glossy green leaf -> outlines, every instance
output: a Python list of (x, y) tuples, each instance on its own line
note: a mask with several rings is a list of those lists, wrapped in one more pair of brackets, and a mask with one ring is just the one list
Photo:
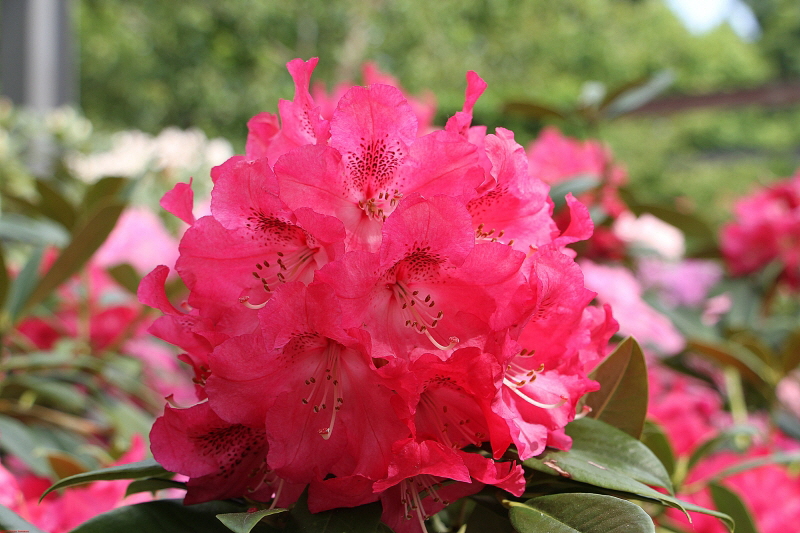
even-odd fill
[(600, 383), (600, 389), (587, 395), (585, 405), (592, 409), (588, 416), (600, 420), (621, 430), (638, 439), (642, 433), (647, 412), (648, 390), (647, 372), (644, 354), (636, 341), (629, 336), (588, 376)]
[[(551, 469), (548, 473), (577, 481), (586, 485), (577, 485), (586, 491), (588, 484), (597, 488), (599, 492), (606, 492), (625, 497), (658, 503), (678, 509), (684, 513), (695, 512), (713, 516), (721, 520), (729, 529), (733, 529), (733, 521), (729, 516), (721, 512), (701, 507), (660, 492), (631, 478), (611, 472), (601, 473), (589, 473), (566, 462), (560, 463), (550, 463)], [(525, 460), (525, 465), (545, 473), (545, 468), (539, 468)], [(555, 468), (559, 469), (554, 472)]]
[(44, 219), (40, 220), (16, 213), (4, 213), (0, 218), (0, 240), (25, 243), (37, 246), (48, 246), (52, 245), (62, 247), (69, 241), (69, 234), (67, 230), (54, 222)]
[(11, 281), (5, 262), (3, 246), (0, 246), (0, 313), (4, 309), (6, 300), (8, 294)]
[(523, 504), (513, 504), (509, 511), (511, 522), (516, 530), (523, 533), (655, 533), (655, 528), (651, 518), (642, 508), (628, 501), (611, 496), (587, 493), (565, 493), (543, 496), (529, 500)]
[(0, 447), (21, 460), (38, 475), (45, 477), (51, 477), (53, 473), (47, 460), (44, 454), (38, 453), (41, 449), (33, 435), (26, 425), (16, 419), (0, 415)]
[(79, 271), (102, 244), (111, 232), (124, 208), (124, 204), (118, 203), (112, 203), (99, 208), (80, 228), (76, 229), (69, 245), (63, 249), (51, 267), (41, 279), (23, 306), (23, 310), (32, 308), (54, 291), (61, 284)]
[(611, 101), (606, 103), (604, 107), (604, 114), (610, 118), (634, 111), (656, 97), (668, 88), (675, 81), (675, 74), (670, 70), (662, 70), (640, 85), (631, 88), (619, 94)]
[(634, 89), (645, 85), (653, 77), (649, 75), (645, 75), (631, 80), (615, 87), (607, 91), (605, 96), (600, 106), (601, 110), (606, 107), (623, 94)]
[(285, 512), (288, 509), (266, 509), (252, 512), (246, 512), (219, 514), (216, 516), (225, 526), (235, 533), (250, 533), (257, 524), (265, 517)]
[(473, 509), (466, 523), (466, 529), (467, 533), (515, 533), (508, 516), (501, 515), (496, 513), (482, 505), (478, 504)]
[(23, 355), (13, 355), (6, 358), (0, 362), (0, 369), (7, 371), (10, 370), (19, 370), (34, 371), (42, 369), (49, 369), (63, 367), (98, 370), (102, 365), (102, 361), (95, 357), (89, 356), (76, 356), (73, 351), (65, 350), (64, 351), (58, 350), (58, 344), (55, 350), (46, 352), (40, 351), (27, 353)]
[(23, 373), (19, 373), (5, 379), (7, 384), (13, 383), (26, 389), (34, 391), (42, 404), (53, 406), (58, 406), (61, 410), (74, 412), (85, 408), (87, 400), (85, 395), (76, 392), (72, 384), (57, 381), (51, 378), (47, 378)]
[(13, 321), (21, 314), (23, 306), (33, 291), (37, 282), (38, 272), (43, 256), (44, 252), (43, 248), (35, 248), (29, 257), (24, 266), (12, 283), (7, 301), (7, 307), (10, 318)]
[(22, 518), (10, 509), (3, 505), (0, 505), (0, 532), (4, 532), (47, 533)]
[(166, 489), (186, 489), (186, 483), (162, 478), (148, 478), (131, 481), (126, 490), (126, 496), (144, 492), (154, 492)]
[(796, 329), (790, 333), (783, 344), (780, 355), (780, 357), (784, 373), (789, 373), (800, 365), (800, 329)]
[(560, 119), (566, 119), (565, 114), (554, 108), (545, 105), (532, 102), (506, 102), (503, 107), (503, 114), (518, 115), (532, 120), (551, 119), (555, 118)]
[(90, 213), (99, 205), (103, 202), (109, 202), (118, 199), (122, 196), (120, 193), (130, 182), (129, 178), (119, 177), (104, 177), (92, 184), (85, 193), (80, 208), (80, 213)]
[(307, 508), (307, 493), (304, 493), (291, 510), (289, 522), (285, 533), (391, 533), (391, 529), (380, 522), (382, 511), (381, 503), (377, 502), (352, 508), (341, 508), (312, 514)]
[(707, 342), (696, 339), (690, 339), (687, 343), (687, 348), (697, 353), (723, 364), (732, 366), (740, 372), (743, 378), (756, 385), (764, 384), (775, 385), (778, 379), (776, 372), (756, 355), (743, 346), (735, 343), (726, 341), (712, 342)]
[(660, 426), (650, 421), (646, 421), (641, 438), (642, 442), (657, 456), (672, 479), (674, 474), (676, 465), (676, 459), (668, 437)]
[(572, 448), (568, 451), (549, 451), (542, 455), (523, 462), (527, 466), (551, 474), (555, 473), (580, 481), (615, 490), (628, 491), (625, 486), (630, 481), (640, 484), (660, 487), (672, 492), (671, 480), (661, 461), (639, 440), (601, 421), (588, 418), (584, 418), (570, 423), (565, 430), (573, 440)]
[(599, 176), (591, 174), (582, 174), (556, 184), (551, 187), (549, 195), (554, 204), (554, 210), (559, 210), (567, 204), (565, 198), (567, 194), (571, 193), (575, 196), (598, 187), (601, 181)]
[(124, 263), (108, 269), (108, 272), (117, 283), (133, 294), (136, 294), (141, 278), (134, 268), (130, 264)]
[(728, 293), (732, 304), (731, 308), (725, 315), (723, 319), (728, 328), (732, 330), (748, 329), (753, 324), (760, 318), (762, 302), (762, 296), (758, 287), (753, 283), (752, 279), (749, 277), (744, 279), (740, 278), (727, 280), (723, 280), (716, 290), (720, 293)]
[(52, 491), (72, 486), (100, 480), (141, 479), (153, 477), (168, 477), (172, 474), (166, 470), (153, 459), (146, 459), (141, 461), (120, 465), (113, 466), (80, 474), (63, 479), (56, 483), (45, 491), (40, 498), (42, 498)]
[(524, 461), (524, 466), (547, 474), (590, 485), (607, 490), (657, 502), (686, 511), (693, 511), (711, 515), (719, 518), (732, 528), (731, 518), (724, 514), (682, 501), (670, 495), (659, 492), (648, 485), (663, 487), (672, 492), (671, 481), (661, 461), (642, 443), (627, 434), (600, 421), (584, 418), (573, 422), (566, 427), (567, 432), (573, 439), (573, 445), (570, 451), (548, 451), (540, 456)]
[(711, 479), (717, 481), (736, 474), (740, 472), (767, 465), (774, 464), (800, 464), (800, 451), (794, 452), (780, 452), (750, 460), (744, 461), (721, 471), (714, 475)]
[(107, 415), (115, 429), (114, 434), (114, 445), (118, 447), (124, 447), (137, 435), (148, 434), (153, 423), (153, 418), (151, 414), (131, 402), (121, 401), (114, 399), (108, 399), (102, 406), (103, 411)]
[(688, 460), (686, 469), (690, 470), (702, 459), (724, 447), (732, 447), (737, 439), (743, 437), (752, 437), (757, 436), (760, 432), (755, 426), (737, 425), (721, 431), (713, 437), (705, 441), (695, 448)]
[(74, 225), (77, 218), (77, 214), (75, 208), (53, 187), (45, 181), (41, 180), (36, 180), (36, 189), (40, 196), (40, 201), (38, 206), (42, 214), (66, 227), (64, 228), (71, 229)]
[(737, 494), (724, 486), (717, 483), (710, 483), (709, 486), (712, 498), (715, 506), (718, 510), (727, 514), (732, 517), (735, 523), (735, 533), (759, 533), (751, 515), (744, 503)]
[[(176, 533), (181, 532), (230, 533), (229, 529), (216, 519), (217, 514), (243, 511), (243, 506), (231, 502), (217, 501), (184, 507), (180, 500), (157, 500), (118, 508), (100, 515), (74, 529), (69, 533), (143, 533)], [(272, 533), (277, 531), (260, 524), (254, 531), (260, 533)]]

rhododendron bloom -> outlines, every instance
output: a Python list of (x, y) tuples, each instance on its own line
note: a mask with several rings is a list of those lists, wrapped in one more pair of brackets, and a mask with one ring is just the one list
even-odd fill
[[(754, 445), (743, 453), (725, 449), (704, 457), (689, 471), (683, 492), (678, 494), (681, 499), (708, 508), (715, 508), (710, 492), (706, 486), (707, 482), (713, 480), (739, 495), (746, 506), (760, 532), (775, 533), (786, 531), (786, 525), (800, 521), (800, 485), (797, 474), (790, 466), (779, 464), (763, 464), (714, 480), (719, 473), (744, 461), (765, 458), (779, 452), (796, 451), (798, 443), (779, 434), (769, 435), (761, 431)], [(718, 393), (704, 382), (678, 374), (663, 366), (653, 366), (650, 371), (650, 398), (648, 414), (661, 424), (679, 456), (687, 458), (723, 429), (732, 427), (731, 415), (722, 409), (723, 399)], [(689, 530), (701, 533), (723, 533), (728, 530), (717, 518), (692, 512), (690, 526), (686, 516), (675, 508), (666, 513)], [(757, 425), (758, 419), (750, 419)]]
[(543, 130), (539, 137), (528, 147), (530, 171), (532, 175), (551, 185), (586, 175), (600, 179), (602, 183), (598, 193), (598, 202), (608, 214), (614, 217), (618, 216), (625, 208), (618, 194), (618, 188), (627, 181), (626, 171), (621, 167), (613, 163), (611, 154), (597, 141), (579, 141), (565, 136), (552, 126)]
[(459, 137), (445, 132), (435, 132), (420, 138), (416, 137), (416, 118), (399, 90), (386, 85), (376, 85), (368, 88), (354, 87), (343, 96), (331, 121), (330, 146), (306, 146), (285, 155), (275, 163), (275, 170), (283, 198), (291, 208), (310, 207), (321, 213), (338, 217), (344, 222), (348, 237), (348, 249), (374, 251), (379, 247), (382, 222), (393, 212), (401, 198), (413, 192), (424, 194), (447, 194), (469, 198), (483, 179), (475, 147)]
[[(591, 209), (598, 224), (590, 240), (581, 246), (581, 253), (584, 257), (620, 259), (625, 256), (624, 243), (611, 227), (612, 222), (627, 209), (619, 194), (619, 187), (625, 184), (627, 178), (625, 170), (613, 162), (611, 154), (597, 141), (581, 141), (564, 136), (555, 127), (547, 127), (542, 131), (537, 139), (528, 146), (529, 170), (532, 176), (548, 184), (554, 185), (572, 180), (584, 179), (597, 180), (597, 184), (577, 197)], [(562, 207), (556, 213), (554, 217), (559, 227), (563, 227), (568, 223), (566, 214)]]
[[(311, 512), (382, 501), (384, 522), (399, 532), (424, 533), (424, 520), (452, 501), (492, 485), (518, 495), (525, 489), (521, 465), (503, 458), (511, 444), (527, 459), (549, 446), (570, 448), (563, 427), (574, 418), (577, 399), (596, 387), (586, 372), (603, 354), (616, 326), (607, 309), (589, 307), (592, 296), (566, 245), (591, 236), (593, 226), (586, 207), (568, 195), (569, 223), (560, 230), (553, 221), (547, 185), (528, 173), (526, 155), (507, 129), (487, 135), (485, 127), (472, 125), (472, 110), (487, 84), (470, 72), (464, 106), (441, 131), (421, 131), (416, 113), (401, 91), (381, 78), (369, 86), (337, 90), (339, 101), (316, 103), (308, 88), (316, 60), (289, 63), (296, 90), (294, 100), (280, 102), (279, 116), (260, 114), (251, 121), (246, 152), (213, 169), (212, 214), (194, 220), (182, 239), (176, 269), (190, 291), (185, 304), (173, 305), (163, 291), (168, 269), (159, 266), (141, 282), (140, 299), (166, 313), (151, 328), (155, 334), (183, 348), (194, 369), (200, 404), (182, 410), (169, 408), (152, 430), (153, 454), (166, 467), (189, 476), (187, 502), (238, 496), (290, 506), (306, 485)], [(173, 192), (165, 203), (185, 215), (185, 198)]]
[(781, 277), (793, 288), (800, 288), (800, 172), (793, 177), (768, 187), (738, 201), (734, 207), (735, 220), (723, 227), (720, 237), (723, 254), (732, 273), (738, 276), (750, 274), (765, 266), (772, 261), (779, 261), (782, 267)]

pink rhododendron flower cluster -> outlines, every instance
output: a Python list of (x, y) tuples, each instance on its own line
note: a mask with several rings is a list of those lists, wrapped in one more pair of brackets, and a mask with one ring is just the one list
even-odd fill
[(792, 288), (800, 289), (800, 172), (793, 177), (760, 190), (738, 201), (734, 208), (735, 220), (723, 227), (720, 237), (723, 254), (732, 273), (738, 276), (750, 274), (762, 268), (772, 261), (779, 261), (783, 268), (781, 276)]
[[(782, 533), (787, 531), (787, 524), (796, 524), (800, 518), (800, 475), (785, 465), (771, 463), (745, 470), (723, 478), (720, 483), (738, 494), (749, 510), (760, 533)], [(702, 484), (713, 476), (746, 460), (753, 460), (769, 456), (781, 450), (773, 443), (765, 442), (756, 445), (743, 454), (730, 451), (720, 452), (707, 459), (700, 462), (686, 481), (691, 484), (696, 483)], [(685, 524), (687, 528), (697, 533), (725, 533), (729, 530), (718, 520), (711, 516), (693, 513), (691, 526), (683, 513), (670, 509), (667, 513), (674, 519)], [(684, 500), (709, 508), (715, 507), (708, 489), (698, 491), (678, 495)]]
[[(581, 141), (564, 135), (553, 126), (544, 129), (536, 140), (527, 147), (530, 174), (534, 178), (551, 185), (583, 177), (590, 177), (599, 180), (599, 185), (579, 196), (580, 201), (589, 206), (600, 210), (609, 221), (615, 220), (628, 210), (619, 193), (619, 187), (627, 182), (627, 173), (623, 167), (614, 163), (611, 153), (598, 141), (591, 140)], [(609, 224), (601, 224), (595, 228), (594, 233), (581, 252), (583, 256), (598, 259), (621, 259), (625, 254), (625, 244), (613, 230)], [(555, 217), (561, 227), (569, 218), (566, 212), (558, 212)]]
[[(677, 455), (685, 460), (704, 443), (718, 435), (720, 431), (733, 426), (730, 414), (723, 410), (723, 400), (719, 393), (704, 382), (678, 374), (662, 366), (654, 365), (649, 372), (650, 389), (648, 415), (663, 427)], [(751, 513), (759, 531), (763, 533), (780, 533), (786, 531), (787, 524), (793, 524), (800, 520), (800, 480), (797, 473), (785, 465), (772, 463), (749, 469), (721, 478), (720, 483), (739, 495)], [(715, 508), (706, 484), (713, 476), (744, 461), (758, 459), (782, 451), (796, 450), (798, 446), (796, 442), (778, 433), (769, 436), (764, 430), (753, 446), (743, 453), (728, 449), (719, 451), (703, 459), (691, 469), (678, 496), (683, 500), (708, 508)], [(681, 510), (669, 509), (666, 513), (689, 531), (697, 533), (724, 533), (729, 530), (715, 517), (698, 513), (691, 513), (691, 525)], [(764, 426), (763, 421), (753, 417), (752, 422), (757, 426)]]
[(563, 428), (574, 418), (577, 399), (598, 386), (586, 377), (586, 367), (601, 358), (616, 327), (608, 309), (589, 306), (595, 294), (585, 288), (581, 271), (563, 247), (592, 234), (587, 208), (568, 196), (570, 220), (563, 232), (553, 222), (547, 184), (530, 176), (526, 154), (508, 129), (487, 135), (485, 128), (472, 126), (472, 108), (486, 85), (475, 73), (469, 73), (465, 105), (440, 131), (421, 132), (417, 114), (399, 89), (383, 83), (352, 87), (342, 94), (330, 116), (323, 113), (308, 89), (316, 59), (288, 63), (296, 88), (294, 100), (279, 102), (279, 118), (262, 114), (251, 121), (245, 154), (214, 168), (211, 215), (193, 220), (188, 186), (171, 191), (162, 204), (191, 224), (181, 241), (176, 270), (189, 288), (188, 300), (177, 308), (168, 300), (163, 287), (169, 268), (159, 266), (141, 282), (140, 300), (165, 312), (150, 331), (184, 349), (183, 360), (193, 365), (200, 403), (187, 408), (168, 407), (151, 432), (153, 456), (165, 467), (189, 477), (186, 503), (242, 496), (280, 506), (291, 505), (306, 488), (311, 512), (382, 500), (385, 522), (398, 532), (424, 532), (423, 520), (459, 497), (475, 493), (488, 483), (520, 496), (526, 483), (519, 463), (502, 459), (512, 444), (522, 460), (541, 453), (547, 445), (567, 450), (571, 443)]
[(660, 424), (667, 435), (676, 455), (687, 458), (699, 444), (713, 437), (722, 429), (731, 423), (730, 415), (723, 410), (723, 402), (719, 393), (702, 381), (677, 373), (657, 363), (650, 367), (648, 374), (649, 395), (648, 416)]

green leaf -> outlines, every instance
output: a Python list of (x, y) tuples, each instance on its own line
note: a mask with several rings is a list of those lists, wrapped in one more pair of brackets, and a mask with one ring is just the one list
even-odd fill
[[(59, 343), (53, 351), (46, 352), (40, 351), (27, 353), (22, 355), (14, 355), (6, 357), (0, 364), (0, 369), (5, 371), (12, 370), (17, 370), (34, 371), (42, 369), (50, 369), (54, 368), (65, 367), (96, 370), (102, 367), (103, 362), (96, 357), (90, 356), (76, 356), (72, 350), (73, 347), (68, 343)], [(69, 348), (64, 350), (59, 349), (62, 346)]]
[(687, 470), (691, 470), (693, 466), (705, 457), (717, 451), (721, 448), (726, 447), (735, 446), (737, 440), (743, 436), (748, 437), (758, 436), (760, 432), (755, 426), (737, 425), (721, 431), (716, 435), (697, 446), (690, 456), (687, 463)]
[(696, 339), (690, 339), (687, 343), (687, 348), (697, 353), (723, 364), (732, 366), (740, 372), (743, 378), (756, 385), (766, 384), (772, 386), (777, 385), (778, 377), (775, 371), (755, 354), (743, 346), (730, 341), (707, 342)]
[(265, 517), (280, 513), (287, 511), (287, 509), (267, 509), (251, 512), (218, 514), (217, 517), (225, 526), (235, 533), (250, 533), (255, 526)]
[(714, 504), (718, 510), (727, 514), (732, 517), (735, 523), (735, 529), (736, 533), (759, 533), (751, 515), (746, 506), (736, 493), (717, 483), (710, 483), (709, 486)]
[(133, 294), (136, 294), (141, 278), (134, 268), (130, 264), (126, 263), (109, 268), (108, 272), (117, 283)]
[[(668, 485), (671, 493), (671, 481), (654, 483), (645, 479), (666, 477), (666, 472), (658, 459), (643, 444), (624, 433), (600, 421), (585, 418), (567, 425), (567, 434), (574, 438), (571, 451), (549, 451), (538, 457), (523, 461), (524, 466), (551, 475), (555, 475), (616, 493), (620, 493), (674, 507), (684, 512), (691, 511), (712, 515), (722, 520), (731, 530), (734, 524), (728, 515), (717, 511), (706, 509), (655, 490), (645, 483), (660, 486)], [(646, 452), (644, 453), (631, 443), (642, 446)], [(575, 426), (579, 426), (580, 431), (575, 431)]]
[(551, 119), (555, 118), (564, 120), (566, 117), (561, 111), (545, 105), (532, 102), (506, 102), (503, 107), (502, 113), (507, 114), (519, 115), (532, 120)]
[(145, 478), (147, 479), (133, 480), (128, 486), (125, 493), (126, 497), (135, 494), (145, 492), (154, 492), (166, 489), (186, 489), (186, 483), (162, 478)]
[(675, 74), (670, 70), (662, 70), (651, 77), (644, 83), (623, 92), (604, 105), (604, 113), (607, 117), (612, 118), (635, 110), (644, 105), (656, 97), (668, 88), (675, 81)]
[(642, 435), (641, 440), (659, 459), (672, 479), (674, 474), (676, 465), (676, 460), (673, 449), (667, 436), (660, 426), (650, 421), (646, 421)]
[(3, 246), (0, 246), (0, 312), (4, 309), (6, 300), (8, 294), (11, 281), (5, 262)]
[(549, 451), (538, 457), (526, 460), (523, 464), (539, 471), (551, 474), (555, 473), (579, 481), (610, 489), (631, 492), (630, 488), (649, 485), (663, 488), (672, 493), (673, 489), (669, 475), (660, 460), (640, 441), (604, 422), (588, 418), (584, 418), (570, 423), (566, 428), (566, 432), (573, 440), (572, 448), (568, 451)]
[(38, 206), (42, 214), (66, 227), (64, 228), (71, 229), (74, 225), (77, 218), (77, 214), (75, 208), (58, 191), (45, 181), (41, 180), (36, 180), (36, 188), (41, 198)]
[(557, 183), (551, 187), (549, 195), (554, 204), (554, 210), (557, 211), (565, 206), (566, 202), (565, 198), (568, 193), (572, 193), (575, 196), (587, 191), (594, 189), (600, 185), (601, 181), (599, 176), (591, 174), (580, 174), (568, 180)]
[(515, 532), (508, 517), (496, 513), (482, 505), (477, 504), (469, 516), (466, 529), (467, 533), (515, 533)]
[(3, 505), (0, 505), (0, 531), (7, 532), (46, 533), (46, 532), (38, 528), (25, 520), (15, 513), (15, 512)]
[(800, 365), (800, 329), (796, 329), (790, 333), (783, 344), (780, 355), (780, 359), (782, 363), (783, 371), (785, 374), (790, 372)]
[(523, 465), (534, 470), (607, 490), (657, 502), (685, 511), (693, 511), (711, 515), (721, 519), (732, 528), (731, 518), (722, 513), (679, 500), (671, 495), (659, 492), (648, 485), (665, 488), (672, 493), (671, 481), (661, 461), (642, 443), (627, 434), (600, 421), (584, 418), (567, 425), (566, 432), (573, 440), (571, 451), (549, 451), (540, 456), (523, 461)]
[(781, 452), (766, 456), (744, 461), (721, 471), (714, 475), (711, 479), (717, 481), (736, 474), (740, 472), (759, 467), (772, 464), (787, 464), (800, 463), (800, 452)]
[(643, 352), (636, 341), (629, 336), (588, 376), (600, 383), (600, 389), (587, 395), (585, 404), (593, 409), (588, 416), (605, 422), (621, 430), (638, 439), (642, 433), (647, 412), (648, 387), (646, 363)]
[(38, 475), (44, 477), (51, 477), (53, 473), (46, 458), (43, 453), (38, 453), (43, 450), (39, 445), (29, 429), (21, 422), (13, 418), (5, 416), (0, 416), (0, 446), (8, 452), (21, 460)]
[(342, 508), (311, 514), (307, 507), (307, 493), (305, 491), (290, 512), (290, 519), (285, 533), (391, 533), (391, 529), (380, 522), (383, 506), (378, 502), (351, 508)]
[(102, 409), (109, 418), (115, 430), (113, 444), (118, 447), (125, 447), (135, 435), (139, 435), (148, 434), (153, 424), (153, 416), (139, 406), (132, 404), (134, 403), (108, 398), (103, 402)]
[(97, 206), (104, 201), (108, 202), (117, 199), (119, 194), (130, 181), (128, 178), (120, 177), (104, 177), (91, 185), (84, 195), (80, 210), (81, 213), (89, 213), (96, 209)]
[(26, 262), (24, 266), (11, 285), (10, 292), (7, 302), (7, 307), (9, 315), (13, 321), (21, 314), (22, 308), (33, 290), (37, 281), (38, 272), (44, 252), (43, 248), (35, 248)]
[(651, 518), (642, 508), (628, 501), (611, 496), (587, 493), (566, 493), (539, 497), (529, 500), (523, 504), (512, 504), (509, 515), (514, 528), (521, 533), (539, 533), (543, 532), (554, 533), (655, 533), (655, 528)]
[(68, 246), (63, 249), (51, 267), (41, 279), (23, 306), (23, 311), (33, 307), (43, 300), (62, 283), (78, 272), (102, 244), (111, 232), (124, 208), (124, 204), (114, 203), (103, 206), (88, 218), (87, 222), (75, 231), (72, 239)]
[[(217, 501), (184, 507), (180, 500), (157, 500), (118, 508), (98, 516), (73, 529), (70, 533), (107, 533), (112, 531), (116, 533), (168, 533), (191, 532), (214, 533), (230, 533), (229, 529), (216, 519), (217, 514), (239, 512), (243, 509), (241, 505), (225, 501)], [(261, 533), (275, 533), (275, 529), (260, 525), (255, 531)]]
[(54, 484), (43, 493), (40, 500), (52, 491), (76, 485), (102, 480), (139, 479), (154, 477), (163, 477), (172, 475), (153, 459), (146, 459), (141, 461), (120, 465), (113, 466), (102, 469), (79, 474), (65, 478)]
[(60, 410), (76, 412), (84, 408), (87, 402), (87, 397), (83, 394), (76, 392), (75, 387), (71, 384), (60, 382), (50, 378), (46, 378), (29, 374), (20, 373), (7, 377), (5, 381), (8, 384), (15, 384), (35, 392), (41, 400), (39, 403), (57, 406)]
[(4, 213), (0, 218), (0, 240), (7, 240), (15, 242), (21, 242), (38, 246), (46, 246), (53, 245), (61, 247), (69, 241), (69, 233), (61, 226), (49, 220), (39, 220), (21, 214), (11, 213)]

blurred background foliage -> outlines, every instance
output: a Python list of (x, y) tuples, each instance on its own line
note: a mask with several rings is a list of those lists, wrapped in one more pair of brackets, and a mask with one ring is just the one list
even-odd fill
[(570, 135), (603, 139), (630, 171), (631, 182), (643, 201), (675, 204), (686, 210), (699, 205), (708, 222), (721, 223), (732, 198), (748, 191), (754, 180), (765, 182), (791, 173), (797, 165), (800, 140), (800, 115), (797, 109), (769, 109), (757, 106), (703, 109), (665, 115), (639, 115), (598, 122), (548, 117), (532, 120), (502, 115), (504, 101), (530, 101), (555, 109), (572, 109), (586, 97), (587, 82), (598, 82), (609, 91), (668, 69), (675, 77), (666, 94), (696, 94), (758, 86), (800, 75), (800, 6), (789, 0), (748, 0), (761, 26), (760, 38), (746, 42), (726, 24), (700, 36), (689, 32), (662, 0), (562, 0), (443, 0), (439, 2), (362, 0), (276, 2), (195, 0), (176, 4), (152, 0), (83, 0), (77, 9), (80, 49), (81, 108), (99, 130), (135, 128), (154, 133), (170, 125), (201, 128), (209, 137), (224, 136), (239, 150), (243, 149), (246, 119), (261, 111), (273, 111), (278, 98), (292, 98), (292, 84), (283, 64), (295, 57), (321, 57), (314, 79), (331, 87), (339, 82), (358, 81), (362, 63), (369, 60), (399, 79), (410, 93), (429, 91), (437, 95), (440, 123), (462, 106), (465, 71), (476, 70), (490, 85), (476, 109), (476, 119), (489, 126), (510, 125), (523, 145), (550, 121)]

